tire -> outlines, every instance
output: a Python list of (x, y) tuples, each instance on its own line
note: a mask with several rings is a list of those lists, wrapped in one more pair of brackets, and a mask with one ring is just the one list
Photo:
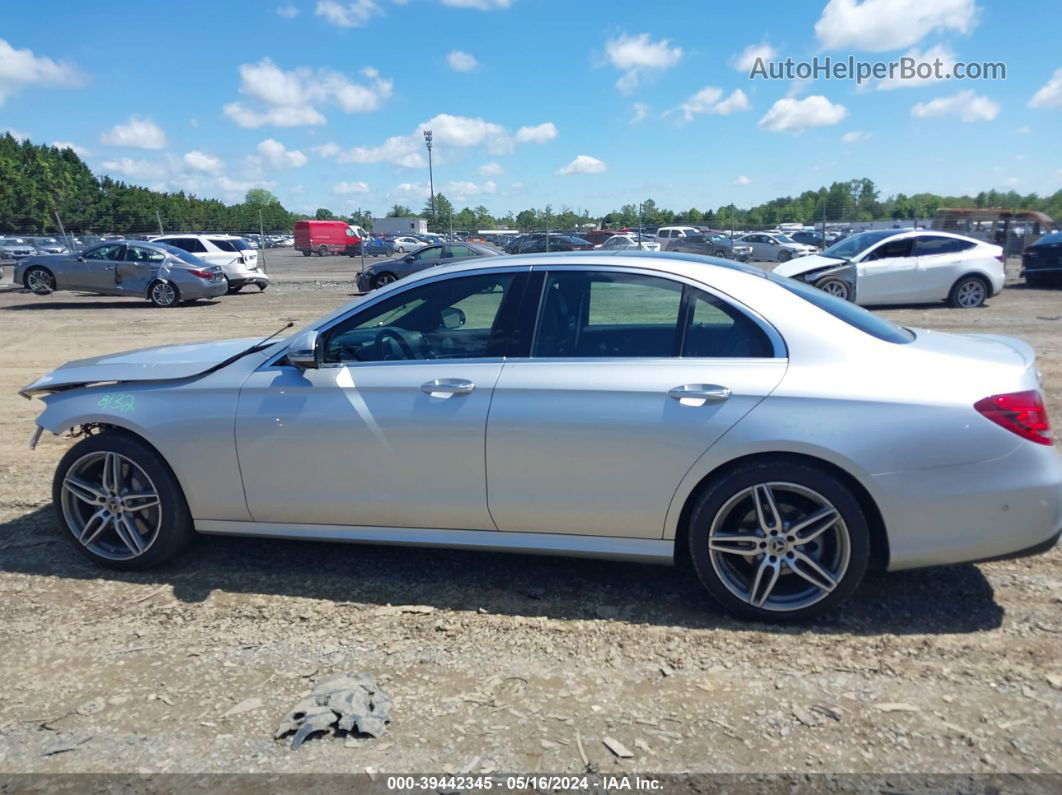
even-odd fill
[(179, 289), (171, 283), (158, 280), (149, 285), (147, 293), (147, 298), (153, 305), (163, 308), (170, 308), (178, 306), (181, 300)]
[(265, 291), (269, 285), (267, 282), (257, 282), (256, 285), (260, 293)]
[(954, 308), (972, 309), (981, 307), (989, 296), (990, 288), (986, 280), (979, 276), (964, 276), (953, 285), (947, 300), (948, 305)]
[(397, 276), (390, 272), (383, 272), (373, 277), (373, 285), (374, 289), (377, 289), (391, 283), (397, 281)]
[(326, 245), (321, 245), (318, 250), (319, 256), (324, 257), (330, 253)]
[[(149, 445), (131, 434), (120, 431), (106, 431), (80, 440), (64, 455), (56, 470), (52, 488), (53, 504), (60, 530), (81, 554), (98, 565), (121, 570), (142, 570), (156, 566), (178, 554), (196, 535), (188, 507), (179, 483), (165, 460)], [(106, 473), (119, 472), (117, 484)], [(144, 495), (136, 500), (130, 500), (131, 494)], [(67, 479), (72, 476), (78, 479), (76, 484)]]
[(395, 248), (395, 252), (400, 254), (404, 254), (406, 250), (403, 246), (399, 246)]
[(837, 278), (829, 277), (815, 283), (815, 287), (829, 294), (847, 301), (851, 301), (851, 288), (847, 283)]
[(24, 286), (33, 292), (38, 295), (47, 295), (55, 291), (56, 287), (56, 283), (54, 275), (46, 268), (39, 266), (33, 266), (28, 269), (24, 275)]
[[(697, 500), (688, 529), (689, 550), (694, 569), (707, 591), (730, 613), (746, 619), (788, 623), (805, 620), (835, 609), (855, 591), (866, 572), (870, 551), (869, 525), (857, 499), (839, 477), (811, 463), (767, 459), (732, 468), (707, 484)], [(830, 522), (812, 521), (803, 532), (799, 524), (818, 514)], [(729, 534), (753, 540), (726, 540)], [(771, 519), (770, 504), (776, 506), (775, 520)], [(757, 501), (765, 518), (759, 519)], [(824, 571), (832, 585), (820, 574)]]
[(785, 262), (789, 261), (793, 257), (792, 252), (786, 249), (781, 249), (778, 254), (778, 262)]
[(312, 256), (312, 251), (308, 250), (301, 250), (301, 252), (304, 257), (308, 257)]
[(227, 277), (223, 277), (226, 283), (226, 294), (233, 294), (237, 293), (242, 289), (243, 285), (233, 286), (229, 281)]

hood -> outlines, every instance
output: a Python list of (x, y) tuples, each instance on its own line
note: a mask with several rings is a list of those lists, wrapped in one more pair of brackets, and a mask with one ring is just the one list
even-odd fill
[(826, 256), (819, 254), (813, 254), (781, 263), (773, 269), (775, 273), (784, 276), (795, 276), (819, 269), (834, 267), (845, 264), (845, 260), (839, 258)]
[(159, 346), (83, 359), (69, 362), (53, 370), (22, 389), (19, 394), (29, 399), (33, 395), (93, 384), (138, 381), (165, 381), (189, 378), (203, 373), (253, 345), (257, 340), (252, 338), (200, 343)]

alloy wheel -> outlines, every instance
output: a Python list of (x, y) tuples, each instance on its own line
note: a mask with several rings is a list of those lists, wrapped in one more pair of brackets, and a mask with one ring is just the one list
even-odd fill
[(32, 268), (26, 275), (26, 285), (33, 293), (46, 293), (54, 290), (54, 281), (50, 274), (42, 268)]
[(839, 279), (831, 279), (824, 282), (820, 285), (820, 289), (826, 293), (845, 300), (849, 300), (849, 286)]
[(168, 307), (176, 303), (177, 295), (175, 288), (171, 285), (165, 282), (158, 282), (152, 287), (151, 294), (151, 298), (153, 302), (160, 306)]
[(960, 284), (956, 292), (956, 304), (963, 308), (975, 308), (980, 306), (985, 301), (986, 295), (984, 284), (978, 279), (970, 279)]
[(61, 510), (68, 529), (79, 543), (94, 554), (112, 561), (132, 560), (144, 554), (156, 540), (162, 525), (161, 503), (157, 489), (146, 471), (131, 459), (115, 451), (91, 452), (77, 460), (67, 471), (62, 483)]
[(742, 489), (729, 499), (716, 514), (708, 534), (708, 556), (715, 573), (729, 591), (751, 607), (777, 612), (801, 610), (822, 601), (839, 585), (847, 571), (851, 554), (851, 544), (848, 529), (838, 509), (819, 493), (798, 484), (783, 482), (764, 482)]

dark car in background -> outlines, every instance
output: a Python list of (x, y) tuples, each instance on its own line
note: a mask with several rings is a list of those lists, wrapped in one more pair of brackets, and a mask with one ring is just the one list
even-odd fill
[(395, 246), (393, 241), (375, 237), (371, 237), (367, 239), (354, 244), (348, 245), (345, 250), (348, 256), (354, 257), (363, 255), (363, 247), (365, 256), (387, 256), (393, 254), (395, 250)]
[(1055, 231), (1045, 235), (1022, 251), (1022, 269), (1021, 274), (1029, 286), (1046, 286), (1050, 284), (1062, 285), (1062, 231)]
[(573, 235), (555, 234), (548, 234), (548, 249), (547, 245), (547, 234), (534, 236), (519, 247), (517, 251), (511, 252), (520, 254), (539, 253), (550, 251), (585, 251), (593, 250), (594, 245), (587, 240)]
[(459, 242), (425, 246), (399, 258), (374, 263), (358, 274), (356, 281), (359, 292), (364, 292), (381, 287), (416, 272), (472, 257), (491, 256), (498, 256), (499, 252), (494, 248), (482, 245)]
[(824, 240), (821, 233), (812, 231), (799, 231), (788, 235), (796, 242), (814, 246), (820, 249), (824, 247)]

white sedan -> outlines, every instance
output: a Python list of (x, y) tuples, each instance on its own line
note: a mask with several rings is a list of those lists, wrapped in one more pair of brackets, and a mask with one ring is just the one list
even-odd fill
[[(821, 253), (780, 264), (774, 269), (776, 273), (801, 279), (839, 297), (864, 305), (896, 303), (925, 303), (945, 301), (955, 308), (977, 308), (1004, 288), (1004, 258), (1001, 247), (971, 238), (934, 230), (874, 230), (851, 236), (833, 245)], [(855, 267), (855, 293), (853, 297), (851, 278), (842, 278), (839, 271)]]
[(636, 235), (626, 234), (618, 234), (609, 238), (595, 248), (605, 250), (629, 250), (660, 251), (660, 243), (646, 237), (640, 241)]
[(404, 253), (424, 247), (427, 244), (413, 237), (403, 236), (394, 239), (394, 249), (395, 253)]

